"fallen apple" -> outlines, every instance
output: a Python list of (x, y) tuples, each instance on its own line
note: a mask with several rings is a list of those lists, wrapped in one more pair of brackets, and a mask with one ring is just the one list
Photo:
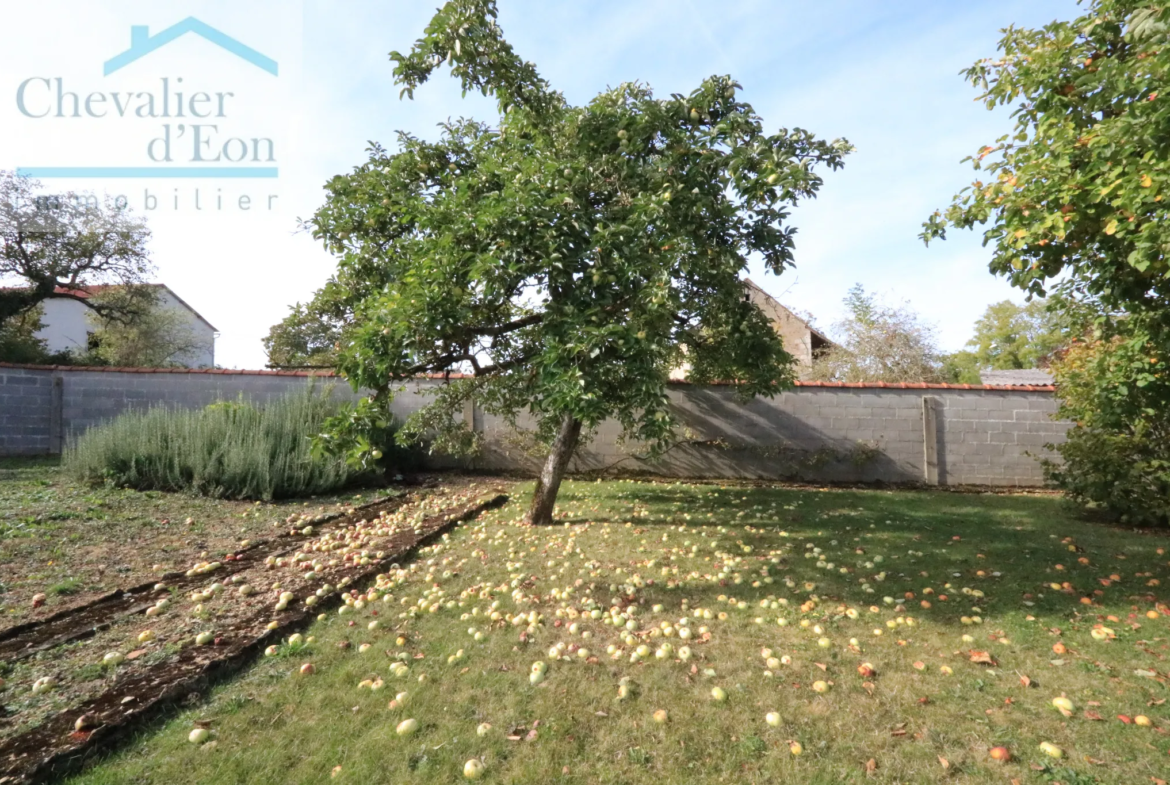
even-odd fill
[(816, 692), (819, 694), (823, 694), (829, 691), (829, 685), (824, 680), (818, 680), (813, 682), (811, 686), (814, 692)]
[(997, 746), (990, 749), (989, 752), (990, 757), (995, 760), (1001, 762), (1008, 762), (1011, 758), (1011, 752), (1005, 747), (1001, 746)]
[(407, 736), (416, 732), (420, 726), (416, 719), (411, 718), (402, 721), (397, 725), (396, 730), (397, 735), (402, 736)]
[(1064, 753), (1062, 749), (1054, 744), (1048, 742), (1044, 742), (1039, 745), (1040, 750), (1050, 757), (1058, 759), (1063, 757)]
[(209, 731), (204, 728), (194, 728), (189, 734), (188, 738), (189, 742), (196, 744), (202, 744), (207, 741), (210, 735)]
[(665, 724), (668, 720), (668, 715), (667, 711), (663, 709), (659, 709), (654, 712), (653, 717), (654, 722), (661, 724)]
[(768, 712), (765, 716), (765, 720), (767, 724), (773, 727), (777, 727), (780, 725), (781, 721), (780, 715), (776, 712)]
[(202, 646), (211, 643), (214, 639), (213, 633), (204, 631), (198, 634), (195, 638), (195, 644)]
[(312, 663), (305, 663), (300, 667), (299, 671), (301, 675), (311, 675), (315, 673), (315, 668)]
[(483, 763), (478, 759), (473, 758), (468, 760), (465, 764), (463, 770), (464, 777), (468, 779), (478, 779), (483, 775), (485, 768)]
[(485, 722), (477, 726), (476, 732), (479, 737), (484, 737), (488, 735), (492, 729), (492, 724)]

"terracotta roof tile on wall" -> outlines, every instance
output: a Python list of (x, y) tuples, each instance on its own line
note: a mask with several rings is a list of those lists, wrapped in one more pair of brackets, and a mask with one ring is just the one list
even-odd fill
[[(336, 376), (335, 372), (329, 369), (263, 370), (113, 367), (97, 366), (37, 365), (0, 362), (0, 368), (10, 368), (51, 371), (153, 374), (199, 374), (309, 377), (318, 376)], [(1035, 392), (1054, 392), (1054, 385), (987, 385), (908, 383), (859, 383), (804, 381), (798, 381), (794, 384), (799, 388), (910, 389), (937, 389)], [(468, 374), (453, 373), (448, 375), (440, 374), (425, 374), (415, 378), (441, 379), (446, 378), (455, 379), (470, 378)], [(669, 381), (670, 386), (687, 386), (691, 383), (683, 381)], [(715, 385), (730, 384), (726, 382), (716, 382)]]

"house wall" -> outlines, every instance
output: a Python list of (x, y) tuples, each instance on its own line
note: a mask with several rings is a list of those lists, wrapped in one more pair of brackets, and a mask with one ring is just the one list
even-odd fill
[(749, 282), (745, 287), (746, 294), (768, 319), (776, 332), (781, 338), (785, 350), (795, 358), (797, 365), (796, 371), (799, 378), (810, 368), (812, 361), (812, 334), (807, 324), (786, 308), (773, 299), (755, 285)]
[(776, 315), (769, 314), (773, 328), (780, 335), (785, 349), (797, 359), (797, 376), (802, 376), (810, 368), (812, 361), (812, 335), (806, 324), (798, 318), (785, 310), (780, 312)]
[(75, 300), (63, 299), (50, 299), (42, 303), (42, 328), (35, 333), (35, 337), (45, 341), (49, 352), (84, 352), (87, 348), (88, 333), (93, 330), (86, 316), (89, 310), (85, 305)]
[[(35, 333), (36, 337), (45, 341), (49, 352), (68, 351), (81, 353), (87, 350), (89, 333), (94, 329), (88, 317), (90, 309), (78, 300), (55, 298), (43, 302), (42, 329)], [(214, 350), (215, 332), (210, 326), (198, 318), (165, 287), (158, 287), (159, 307), (175, 310), (182, 316), (196, 338), (199, 348), (176, 360), (189, 368), (214, 368)]]
[(171, 309), (181, 314), (195, 337), (199, 348), (180, 358), (180, 362), (190, 368), (213, 368), (215, 364), (214, 346), (215, 342), (215, 330), (205, 322), (194, 315), (188, 307), (177, 299), (175, 295), (166, 288), (162, 288), (159, 294), (159, 303), (160, 307)]
[[(668, 392), (679, 427), (680, 441), (662, 457), (650, 461), (636, 445), (622, 445), (617, 423), (603, 422), (577, 456), (573, 469), (645, 472), (664, 476), (787, 479), (829, 482), (922, 482), (945, 485), (1036, 486), (1044, 481), (1037, 459), (1045, 443), (1061, 441), (1069, 424), (1052, 419), (1057, 407), (1050, 388), (1026, 389), (935, 387), (910, 388), (803, 385), (771, 398), (740, 402), (729, 387), (677, 384)], [(56, 453), (63, 442), (126, 410), (157, 405), (196, 407), (241, 395), (259, 402), (301, 389), (308, 383), (326, 384), (336, 399), (353, 401), (357, 396), (346, 384), (330, 378), (312, 380), (296, 372), (152, 371), (16, 367), (0, 365), (0, 456)], [(465, 420), (484, 436), (485, 450), (468, 465), (480, 469), (532, 472), (543, 457), (525, 429), (532, 425), (522, 419), (516, 432), (502, 420), (476, 407), (464, 413)], [(424, 405), (436, 381), (413, 381), (393, 400), (394, 413), (403, 418)]]

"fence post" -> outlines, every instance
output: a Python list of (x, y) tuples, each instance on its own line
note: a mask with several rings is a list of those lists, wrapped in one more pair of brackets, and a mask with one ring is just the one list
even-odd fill
[[(473, 399), (469, 398), (465, 401), (463, 408), (463, 415), (464, 423), (468, 430), (475, 434), (479, 432), (476, 422), (476, 406)], [(477, 456), (473, 455), (465, 458), (465, 468), (469, 470), (473, 470), (477, 468)]]
[(938, 407), (940, 402), (937, 397), (926, 396), (922, 397), (923, 412), (924, 477), (925, 483), (931, 485), (939, 485), (938, 427)]
[(53, 455), (61, 455), (63, 451), (64, 437), (63, 408), (63, 376), (55, 373), (52, 377), (52, 384), (50, 402), (49, 445), (49, 452)]

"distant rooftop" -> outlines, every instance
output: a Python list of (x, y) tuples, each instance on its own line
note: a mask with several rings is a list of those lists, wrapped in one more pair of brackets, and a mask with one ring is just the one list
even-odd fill
[(1021, 369), (1017, 370), (987, 370), (979, 372), (983, 385), (998, 386), (1007, 386), (1030, 385), (1035, 386), (1052, 385), (1053, 377), (1048, 371), (1040, 369)]
[[(77, 300), (84, 300), (102, 292), (121, 288), (121, 284), (92, 284), (83, 286), (71, 287), (57, 285), (54, 289), (54, 295), (66, 295)], [(214, 332), (220, 332), (211, 323), (164, 283), (144, 283), (138, 285), (166, 291), (177, 302)], [(0, 292), (9, 291), (22, 291), (30, 288), (26, 286), (20, 287), (0, 287)]]

